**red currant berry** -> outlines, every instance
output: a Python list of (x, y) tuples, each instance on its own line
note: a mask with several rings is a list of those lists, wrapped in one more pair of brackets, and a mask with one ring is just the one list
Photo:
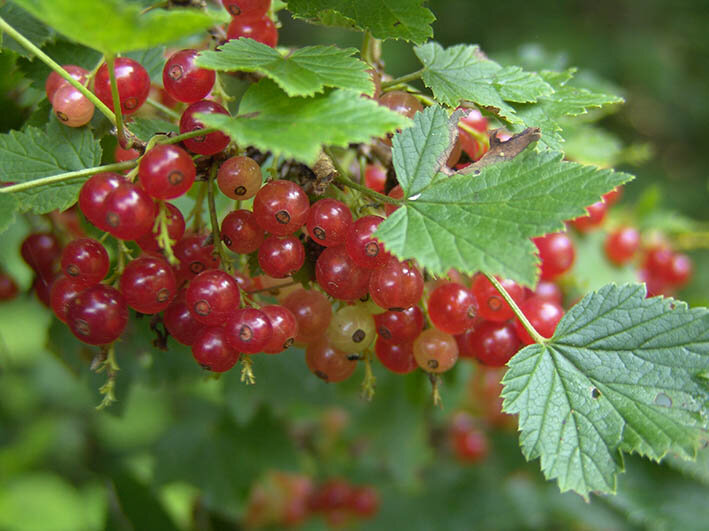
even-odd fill
[(58, 241), (54, 235), (50, 233), (32, 233), (22, 242), (20, 251), (23, 259), (38, 275), (48, 277), (52, 275), (55, 265), (61, 254), (61, 249)]
[(412, 260), (401, 261), (391, 256), (384, 267), (374, 270), (369, 278), (369, 291), (373, 301), (378, 305), (384, 308), (399, 310), (415, 305), (421, 298), (424, 288), (423, 276)]
[(186, 103), (193, 103), (201, 100), (207, 96), (213, 87), (216, 76), (215, 71), (201, 68), (194, 64), (199, 53), (196, 49), (184, 49), (175, 53), (166, 61), (162, 75), (164, 88), (168, 95), (174, 99)]
[[(65, 85), (69, 85), (68, 81), (61, 76), (57, 72), (52, 71), (47, 78), (45, 85), (46, 96), (50, 103), (52, 103), (53, 98), (58, 89)], [(72, 78), (83, 84), (86, 80), (88, 75), (88, 71), (81, 67), (74, 65), (63, 65), (64, 70), (71, 75)]]
[[(127, 57), (119, 57), (115, 59), (114, 69), (122, 114), (127, 115), (136, 112), (144, 103), (148, 97), (150, 90), (150, 76), (142, 65), (136, 61)], [(113, 110), (113, 101), (107, 63), (104, 63), (98, 70), (94, 79), (94, 94), (107, 106)]]
[(605, 217), (608, 207), (607, 203), (601, 200), (585, 208), (589, 214), (574, 219), (570, 222), (573, 227), (580, 232), (585, 233), (601, 225)]
[(289, 348), (294, 342), (298, 332), (298, 324), (296, 319), (292, 312), (284, 306), (278, 305), (268, 305), (261, 308), (262, 312), (266, 314), (272, 326), (272, 337), (262, 349), (263, 353), (274, 354), (279, 353)]
[(538, 249), (541, 262), (541, 280), (553, 280), (570, 269), (573, 265), (575, 257), (575, 252), (574, 245), (568, 234), (562, 232), (548, 234), (542, 237), (534, 238), (534, 242)]
[[(487, 135), (488, 121), (478, 109), (470, 109), (467, 113), (459, 122), (459, 139), (462, 148), (471, 160), (476, 161), (480, 159), (488, 150), (488, 145), (479, 138)], [(470, 129), (480, 134), (474, 135), (465, 129)]]
[(378, 226), (384, 221), (384, 218), (377, 216), (372, 215), (365, 216), (355, 221), (348, 232), (345, 245), (348, 253), (354, 262), (362, 268), (375, 269), (382, 267), (388, 262), (390, 255), (384, 250), (384, 245), (377, 240), (373, 235)]
[(143, 256), (128, 263), (120, 279), (120, 289), (129, 307), (140, 313), (147, 314), (155, 314), (167, 308), (177, 293), (177, 282), (173, 269), (164, 259), (150, 256)]
[(66, 312), (67, 322), (73, 334), (83, 342), (94, 345), (102, 345), (111, 343), (120, 337), (128, 321), (129, 313), (124, 299), (119, 291), (111, 287), (100, 284), (96, 284), (83, 291), (72, 299)]
[(324, 335), (329, 325), (332, 315), (332, 311), (330, 303), (326, 297), (320, 292), (311, 290), (299, 289), (290, 294), (283, 300), (282, 305), (290, 311), (294, 316), (297, 322), (298, 333), (296, 337), (296, 342), (303, 344), (311, 343)]
[(141, 188), (129, 182), (125, 182), (107, 195), (104, 205), (104, 223), (109, 233), (117, 238), (125, 240), (132, 240), (140, 238), (151, 231), (154, 223), (156, 213), (155, 204), (148, 194)]
[(271, 0), (222, 0), (222, 3), (225, 8), (233, 17), (250, 18), (259, 18), (265, 16), (271, 5)]
[(483, 431), (473, 428), (466, 430), (456, 430), (451, 434), (453, 447), (456, 457), (463, 462), (471, 463), (478, 462), (484, 459), (488, 452), (488, 446), (487, 439)]
[(206, 327), (195, 319), (186, 304), (183, 297), (179, 297), (170, 304), (165, 310), (163, 316), (163, 322), (168, 332), (180, 343), (184, 345), (191, 346), (195, 341), (198, 334)]
[(61, 266), (63, 271), (66, 276), (86, 286), (95, 284), (103, 280), (108, 272), (110, 265), (109, 257), (107, 252), (103, 245), (98, 241), (90, 238), (84, 238), (71, 241), (63, 250), (61, 261)]
[(504, 366), (509, 360), (520, 348), (520, 341), (512, 324), (508, 322), (499, 322), (487, 321), (476, 327), (468, 337), (470, 348), (478, 360), (483, 364), (488, 366), (497, 367)]
[(418, 306), (412, 306), (401, 311), (389, 311), (374, 316), (377, 332), (380, 338), (384, 341), (392, 343), (398, 343), (411, 342), (423, 331), (424, 321), (423, 313)]
[(348, 501), (348, 505), (352, 512), (358, 516), (364, 518), (371, 518), (378, 512), (379, 506), (379, 496), (376, 490), (371, 487), (366, 486), (362, 487), (357, 487), (352, 490)]
[(128, 149), (124, 149), (118, 144), (117, 144), (114, 151), (114, 158), (115, 162), (121, 162), (133, 160), (137, 159), (140, 155), (140, 152), (137, 150), (132, 148)]
[(303, 266), (305, 259), (305, 250), (303, 245), (297, 237), (293, 236), (280, 237), (274, 236), (268, 236), (258, 249), (258, 262), (260, 266), (266, 274), (274, 278), (284, 278), (296, 272)]
[(375, 352), (379, 360), (386, 369), (398, 374), (406, 374), (412, 372), (418, 366), (414, 357), (413, 348), (413, 342), (394, 343), (383, 340), (381, 336), (375, 341)]
[[(179, 242), (183, 236), (185, 231), (185, 220), (180, 210), (172, 204), (166, 202), (167, 231), (170, 239), (174, 242)], [(158, 243), (156, 234), (152, 231), (135, 240), (139, 247), (146, 253), (156, 255), (162, 255), (162, 250)]]
[[(404, 199), (404, 191), (400, 185), (397, 185), (391, 189), (387, 195), (391, 198), (396, 199)], [(386, 203), (384, 206), (386, 217), (390, 216), (393, 212), (400, 208), (400, 205)]]
[(52, 102), (53, 109), (54, 113), (60, 122), (69, 127), (80, 127), (86, 124), (92, 119), (95, 108), (93, 103), (88, 99), (77, 89), (73, 86), (67, 83), (56, 90)]
[(257, 223), (266, 231), (274, 235), (285, 236), (291, 234), (304, 225), (308, 217), (309, 199), (301, 187), (293, 182), (285, 180), (276, 180), (268, 183), (260, 189), (254, 198), (253, 210)]
[(440, 373), (445, 372), (453, 367), (457, 361), (459, 352), (457, 344), (454, 338), (450, 335), (434, 328), (423, 331), (413, 343), (413, 350), (416, 363), (424, 370), (431, 373)]
[(139, 166), (139, 176), (140, 182), (147, 194), (156, 199), (172, 199), (181, 196), (187, 192), (194, 182), (196, 175), (195, 165), (188, 153), (179, 147), (172, 145), (163, 144), (155, 146), (142, 157)]
[[(533, 296), (527, 299), (520, 304), (520, 308), (523, 313), (537, 332), (543, 337), (548, 338), (552, 337), (557, 326), (564, 314), (563, 308), (556, 303)], [(515, 319), (514, 323), (515, 329), (519, 338), (523, 344), (528, 345), (534, 342), (519, 320)]]
[(253, 252), (260, 248), (265, 238), (265, 233), (261, 226), (257, 224), (253, 213), (246, 210), (238, 210), (229, 213), (222, 222), (221, 229), (221, 234), (222, 240), (231, 251), (241, 254), (248, 254)]
[(335, 348), (347, 352), (361, 352), (368, 348), (374, 340), (376, 335), (376, 330), (373, 317), (364, 305), (349, 305), (342, 307), (336, 311), (332, 319), (328, 328), (327, 335), (331, 345)]
[(478, 311), (478, 305), (474, 296), (461, 284), (449, 282), (436, 287), (431, 294), (428, 301), (428, 311), (432, 324), (439, 330), (448, 334), (460, 334), (475, 325)]
[[(477, 300), (479, 315), (486, 320), (500, 322), (505, 321), (513, 317), (514, 313), (502, 296), (484, 274), (477, 274), (473, 280), (471, 291)], [(518, 304), (524, 299), (524, 288), (511, 279), (498, 279), (512, 299)]]
[(392, 110), (409, 118), (413, 118), (416, 112), (423, 111), (423, 106), (415, 96), (403, 91), (391, 91), (382, 95), (379, 99), (379, 104), (384, 106)]
[(206, 325), (215, 326), (221, 325), (238, 306), (240, 301), (240, 295), (238, 284), (234, 278), (223, 271), (214, 269), (205, 271), (196, 276), (190, 283), (185, 294), (185, 301), (196, 319)]
[(225, 330), (221, 327), (209, 327), (201, 329), (191, 346), (193, 356), (199, 365), (205, 369), (214, 372), (223, 372), (227, 371), (233, 367), (239, 359), (240, 353), (232, 349), (227, 343)]
[(314, 203), (310, 208), (306, 224), (308, 233), (313, 240), (320, 245), (327, 247), (341, 245), (345, 243), (345, 239), (352, 224), (352, 214), (349, 208), (343, 202), (330, 198), (325, 198)]
[(71, 278), (61, 275), (52, 284), (50, 291), (50, 306), (57, 318), (63, 322), (67, 323), (67, 312), (71, 301), (80, 293), (86, 289), (87, 285), (77, 282)]
[(99, 173), (88, 179), (82, 186), (79, 195), (78, 201), (80, 209), (88, 221), (104, 232), (108, 231), (108, 226), (105, 220), (105, 209), (104, 204), (108, 196), (121, 185), (127, 182), (121, 175), (114, 173)]
[(692, 260), (687, 255), (677, 253), (673, 255), (668, 268), (665, 273), (665, 277), (664, 277), (668, 284), (674, 287), (683, 287), (690, 279), (693, 272), (693, 267)]
[(12, 299), (16, 297), (19, 291), (17, 285), (12, 277), (6, 273), (0, 271), (0, 301), (7, 301)]
[(368, 164), (365, 169), (365, 185), (374, 191), (380, 193), (384, 193), (387, 179), (387, 175), (385, 170), (382, 166), (375, 164)]
[(259, 18), (250, 18), (234, 17), (228, 27), (227, 32), (227, 40), (242, 38), (240, 37), (251, 38), (275, 49), (278, 41), (278, 31), (274, 23), (269, 16), (265, 15)]
[[(203, 123), (194, 116), (198, 113), (211, 114), (229, 114), (225, 108), (216, 102), (206, 100), (202, 100), (192, 104), (184, 111), (180, 119), (179, 128), (181, 134), (203, 129), (204, 127)], [(230, 138), (222, 132), (217, 131), (208, 134), (184, 140), (183, 143), (187, 149), (194, 153), (210, 156), (223, 151), (229, 143)]]
[(474, 332), (478, 325), (476, 323), (476, 327), (468, 330), (461, 334), (454, 335), (454, 339), (455, 339), (458, 346), (460, 358), (475, 359), (475, 355), (470, 346), (470, 337)]
[(324, 291), (334, 298), (342, 300), (352, 300), (364, 297), (367, 293), (369, 283), (370, 271), (360, 267), (351, 259), (344, 246), (327, 247), (317, 259), (315, 271), (317, 281)]
[(348, 354), (337, 349), (331, 346), (328, 338), (324, 336), (316, 341), (307, 345), (306, 350), (306, 363), (311, 372), (323, 380), (329, 383), (334, 383), (344, 381), (352, 375), (356, 368), (356, 361), (349, 359)]
[(605, 241), (605, 250), (607, 258), (616, 265), (622, 265), (632, 260), (640, 244), (640, 234), (634, 227), (624, 227), (619, 229), (608, 235)]
[(607, 193), (602, 196), (604, 201), (606, 202), (609, 207), (613, 205), (621, 199), (624, 187), (620, 186)]
[(563, 301), (563, 295), (560, 287), (556, 283), (549, 281), (540, 281), (535, 290), (531, 295), (537, 296), (539, 298), (551, 301), (561, 306)]
[(202, 272), (211, 269), (216, 269), (219, 265), (219, 259), (215, 256), (213, 245), (206, 245), (207, 236), (201, 235), (190, 235), (182, 238), (173, 248), (173, 252), (180, 262), (180, 265), (178, 269), (180, 277), (187, 281)]
[(269, 342), (273, 335), (271, 323), (266, 314), (260, 310), (253, 308), (242, 308), (234, 311), (226, 322), (225, 327), (226, 338), (229, 345), (235, 350), (245, 353), (251, 354), (261, 352), (264, 346)]
[(34, 278), (32, 287), (38, 300), (46, 307), (51, 307), (50, 293), (54, 282), (60, 275), (53, 274), (39, 274)]
[(658, 245), (647, 250), (644, 261), (644, 267), (648, 272), (651, 275), (658, 278), (664, 279), (672, 261), (673, 253), (671, 249), (664, 245)]
[(237, 156), (227, 159), (220, 167), (217, 176), (217, 183), (220, 189), (227, 197), (237, 200), (244, 200), (249, 199), (255, 195), (259, 190), (262, 184), (262, 175), (261, 168), (255, 160), (249, 157), (243, 156)]

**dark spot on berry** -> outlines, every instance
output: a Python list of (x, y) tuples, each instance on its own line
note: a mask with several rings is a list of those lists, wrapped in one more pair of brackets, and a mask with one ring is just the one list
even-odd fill
[(239, 331), (239, 337), (242, 341), (247, 342), (251, 341), (253, 337), (253, 333), (252, 329), (248, 326), (246, 325), (242, 325)]
[(183, 69), (181, 65), (173, 65), (169, 70), (169, 77), (174, 80), (177, 81), (177, 80), (181, 79), (184, 73)]
[(434, 359), (431, 359), (427, 361), (427, 366), (431, 369), (435, 369), (439, 367), (439, 363), (438, 361)]
[(161, 303), (166, 301), (169, 299), (170, 295), (170, 291), (166, 288), (161, 288), (157, 293), (156, 298), (157, 302)]
[(490, 309), (494, 311), (499, 311), (502, 307), (502, 302), (498, 297), (494, 296), (492, 296), (487, 300), (487, 304)]
[(209, 303), (205, 300), (199, 300), (194, 305), (194, 310), (198, 315), (205, 316), (209, 315), (211, 311), (211, 307)]
[(58, 118), (63, 122), (65, 122), (69, 121), (69, 118), (64, 112), (60, 111), (56, 111), (55, 113)]
[(405, 309), (401, 307), (392, 307), (387, 309), (390, 311), (399, 312), (403, 312)]
[(365, 246), (365, 252), (366, 256), (371, 257), (375, 257), (378, 255), (379, 251), (379, 247), (378, 243), (374, 241), (369, 241)]
[(232, 243), (231, 239), (227, 236), (226, 235), (222, 235), (222, 240), (226, 245), (226, 246), (230, 248), (232, 244)]
[(66, 271), (68, 275), (73, 277), (78, 276), (80, 273), (79, 267), (74, 264), (72, 264), (67, 267)]
[(113, 228), (118, 227), (120, 220), (119, 216), (114, 212), (108, 212), (106, 215), (106, 222), (108, 226)]
[(384, 327), (381, 327), (377, 329), (379, 336), (383, 338), (388, 340), (392, 338), (392, 334), (391, 333), (388, 329)]
[(369, 293), (368, 293), (358, 299), (362, 302), (367, 302), (370, 300), (370, 296)]
[(179, 184), (183, 181), (184, 177), (183, 173), (181, 171), (175, 170), (168, 174), (167, 179), (169, 183), (170, 184), (174, 186)]
[(294, 338), (290, 337), (292, 338), (289, 338), (284, 342), (283, 347), (284, 350), (287, 349), (294, 344)]
[(366, 336), (366, 332), (361, 329), (358, 329), (352, 334), (352, 338), (353, 342), (358, 343), (362, 342), (365, 338)]
[(205, 268), (206, 268), (204, 264), (200, 262), (191, 262), (189, 266), (190, 271), (195, 274), (197, 274), (205, 270)]
[(90, 328), (88, 324), (85, 320), (80, 319), (76, 319), (74, 322), (74, 326), (77, 332), (82, 335), (85, 336), (89, 336), (90, 334)]
[(275, 217), (278, 223), (283, 224), (287, 224), (290, 222), (291, 218), (289, 213), (285, 210), (281, 210), (281, 211), (276, 212)]
[(126, 99), (123, 103), (123, 105), (126, 110), (132, 110), (138, 107), (138, 102), (137, 98), (133, 97), (131, 97)]
[(313, 228), (313, 232), (314, 236), (320, 240), (325, 240), (326, 238), (326, 233), (324, 229), (318, 226), (317, 226)]
[(327, 382), (328, 381), (328, 377), (327, 374), (319, 370), (316, 370), (315, 373), (316, 376)]
[(236, 5), (233, 4), (229, 6), (228, 10), (232, 16), (237, 16), (241, 14), (241, 9)]
[(245, 195), (247, 191), (245, 186), (242, 185), (235, 188), (234, 191), (235, 194), (240, 196)]

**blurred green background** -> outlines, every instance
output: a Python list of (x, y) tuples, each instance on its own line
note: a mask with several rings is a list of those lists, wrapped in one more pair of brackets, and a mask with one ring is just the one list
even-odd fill
[[(376, 484), (383, 501), (377, 518), (358, 525), (364, 529), (706, 529), (709, 513), (709, 458), (702, 454), (698, 465), (690, 467), (671, 459), (661, 468), (630, 457), (616, 497), (594, 497), (589, 505), (574, 494), (559, 494), (555, 484), (543, 481), (537, 461), (526, 465), (521, 456), (514, 429), (494, 427), (483, 414), (478, 421), (490, 438), (490, 454), (482, 464), (463, 464), (454, 458), (446, 439), (451, 413), (461, 408), (476, 412), (475, 367), (462, 363), (443, 383), (444, 410), (431, 407), (429, 386), (423, 375), (393, 376), (376, 367), (377, 393), (371, 405), (358, 397), (361, 368), (347, 384), (329, 387), (307, 372), (300, 351), (255, 359), (256, 386), (244, 387), (236, 370), (219, 380), (203, 377), (187, 350), (172, 343), (168, 353), (152, 349), (148, 322), (136, 322), (134, 334), (119, 346), (118, 404), (104, 412), (94, 410), (103, 376), (89, 374), (90, 351), (74, 340), (30, 294), (0, 307), (0, 530), (85, 530), (240, 529), (251, 489), (270, 470), (283, 470), (320, 480), (340, 476), (358, 484)], [(693, 234), (696, 275), (684, 296), (692, 302), (709, 302), (706, 244), (708, 149), (704, 148), (709, 127), (709, 1), (557, 2), (439, 0), (428, 3), (436, 15), (435, 38), (444, 44), (477, 43), (493, 58), (539, 68), (580, 67), (579, 83), (619, 90), (628, 101), (618, 112), (597, 118), (617, 150), (620, 167), (638, 176), (627, 188), (618, 215), (634, 215), (673, 234)], [(19, 127), (31, 111), (11, 52), (0, 53), (0, 130)], [(281, 12), (281, 44), (302, 45), (320, 42), (360, 46), (360, 34), (310, 26)], [(32, 279), (17, 257), (20, 242), (30, 227), (23, 219), (0, 238), (0, 261), (26, 288)], [(383, 57), (391, 74), (400, 75), (419, 68), (408, 44), (386, 42)], [(304, 529), (325, 528), (323, 519), (308, 519)]]

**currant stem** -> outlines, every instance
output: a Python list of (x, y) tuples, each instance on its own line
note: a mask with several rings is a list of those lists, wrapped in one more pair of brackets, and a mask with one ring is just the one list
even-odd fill
[(443, 408), (442, 400), (439, 387), (440, 382), (440, 378), (438, 374), (433, 373), (429, 373), (429, 379), (431, 383), (432, 387), (432, 396), (433, 404), (438, 407)]
[(218, 131), (216, 128), (206, 128), (194, 130), (186, 133), (174, 136), (155, 135), (157, 139), (155, 143), (164, 144), (173, 144), (181, 142), (187, 139), (203, 136)]
[(380, 193), (376, 192), (365, 186), (355, 182), (346, 177), (344, 170), (330, 148), (325, 146), (323, 150), (328, 157), (332, 160), (334, 166), (337, 171), (337, 175), (334, 179), (342, 184), (351, 188), (357, 190), (374, 198), (381, 202), (400, 205), (404, 201), (395, 199)]
[(219, 224), (216, 211), (215, 198), (215, 180), (218, 168), (218, 163), (213, 163), (209, 171), (209, 177), (207, 185), (207, 195), (213, 239), (213, 243), (222, 264), (224, 268), (228, 273), (232, 274), (231, 259), (227, 256), (222, 244)]
[(530, 336), (536, 343), (543, 344), (548, 340), (539, 334), (523, 313), (517, 304), (498, 280), (492, 275), (484, 273), (486, 277), (493, 285), (505, 300)]
[(117, 128), (117, 134), (119, 145), (123, 146), (124, 142), (128, 141), (128, 145), (124, 146), (128, 149), (131, 147), (130, 142), (124, 131), (124, 126), (119, 94), (115, 74), (115, 55), (111, 54), (106, 54), (105, 59), (109, 75), (115, 118), (115, 124)]
[(426, 69), (422, 67), (422, 69), (400, 77), (387, 81), (381, 83), (381, 88), (383, 89), (394, 86), (407, 83), (421, 78)]
[(174, 254), (172, 247), (176, 242), (170, 238), (168, 228), (169, 222), (167, 214), (167, 207), (164, 201), (160, 202), (158, 215), (156, 220), (157, 236), (157, 242), (159, 247), (163, 250), (168, 261), (172, 265), (176, 265), (180, 262)]
[(157, 101), (151, 98), (147, 98), (146, 103), (147, 103), (160, 111), (166, 115), (173, 119), (179, 120), (181, 115), (179, 113)]
[(488, 135), (479, 131), (478, 131), (461, 121), (459, 122), (458, 127), (472, 136), (476, 140), (484, 144), (489, 149), (490, 140)]
[(242, 354), (242, 365), (240, 381), (248, 385), (252, 385), (255, 384), (255, 376), (253, 372), (253, 363), (249, 355), (245, 354)]
[(36, 187), (47, 185), (83, 177), (91, 176), (98, 173), (107, 172), (118, 172), (135, 167), (139, 164), (137, 160), (116, 163), (74, 171), (37, 179), (1, 188), (0, 189), (0, 194), (5, 193), (10, 193), (22, 191)]
[(362, 385), (362, 395), (366, 400), (371, 401), (375, 394), (376, 378), (373, 373), (371, 365), (371, 351), (367, 350), (364, 354), (363, 360), (365, 365), (365, 376)]
[(99, 388), (99, 391), (103, 396), (101, 403), (95, 407), (97, 410), (101, 410), (109, 406), (116, 401), (115, 392), (115, 382), (117, 374), (120, 369), (115, 358), (115, 348), (113, 343), (105, 350), (106, 356), (105, 358), (96, 369), (97, 374), (98, 373), (106, 371), (107, 378), (106, 382)]
[(67, 71), (39, 48), (20, 33), (0, 16), (0, 29), (5, 32), (52, 69), (78, 90), (88, 99), (94, 104), (96, 108), (110, 120), (112, 124), (116, 125), (116, 116), (105, 104), (88, 89), (78, 81), (71, 76)]

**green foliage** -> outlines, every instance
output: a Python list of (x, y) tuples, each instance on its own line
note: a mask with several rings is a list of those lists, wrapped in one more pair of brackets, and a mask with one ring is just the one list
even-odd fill
[(149, 141), (155, 134), (179, 133), (179, 128), (175, 123), (160, 119), (135, 118), (129, 125), (131, 131), (141, 140), (145, 142)]
[(370, 31), (376, 39), (400, 39), (420, 44), (434, 35), (430, 26), (435, 19), (431, 11), (421, 5), (423, 0), (288, 0), (288, 8), (296, 16), (311, 19), (318, 23)]
[(657, 460), (672, 452), (686, 459), (694, 458), (703, 441), (707, 423), (705, 374), (709, 365), (708, 334), (709, 312), (704, 308), (690, 310), (684, 303), (659, 297), (646, 299), (644, 286), (627, 284), (622, 286), (610, 285), (588, 295), (566, 314), (549, 343), (526, 347), (512, 359), (504, 379), (504, 411), (519, 414), (521, 448), (528, 459), (541, 458), (541, 468), (548, 478), (557, 479), (562, 491), (574, 490), (586, 497), (591, 491), (616, 492), (616, 475), (624, 469), (621, 452), (635, 453)]
[(234, 71), (259, 72), (275, 81), (288, 96), (309, 96), (323, 92), (325, 87), (332, 87), (350, 89), (371, 95), (375, 88), (367, 71), (368, 65), (350, 56), (357, 52), (355, 48), (342, 49), (332, 46), (313, 46), (301, 48), (284, 56), (276, 50), (252, 39), (243, 38), (230, 41), (220, 47), (219, 51), (206, 51), (201, 53), (197, 61), (197, 65), (210, 69), (229, 72)]
[(311, 164), (316, 161), (322, 145), (345, 146), (352, 142), (364, 142), (410, 124), (408, 119), (363, 97), (357, 92), (340, 89), (309, 98), (290, 98), (271, 80), (262, 80), (247, 90), (241, 101), (239, 115), (233, 118), (219, 114), (200, 115), (199, 119), (207, 126), (218, 128), (242, 145), (252, 145), (262, 150)]
[[(54, 34), (52, 30), (25, 11), (14, 4), (6, 3), (0, 7), (0, 17), (35, 44), (41, 46), (51, 40)], [(10, 37), (5, 35), (0, 35), (2, 47), (9, 49), (16, 53), (25, 57), (31, 57), (31, 53)]]
[[(101, 58), (101, 54), (95, 50), (66, 40), (62, 38), (58, 38), (42, 47), (43, 51), (59, 64), (73, 64), (84, 68), (89, 71), (93, 69)], [(44, 91), (45, 82), (51, 71), (47, 65), (38, 59), (34, 58), (22, 58), (18, 63), (19, 68), (22, 73), (27, 79), (31, 80), (35, 88)]]

